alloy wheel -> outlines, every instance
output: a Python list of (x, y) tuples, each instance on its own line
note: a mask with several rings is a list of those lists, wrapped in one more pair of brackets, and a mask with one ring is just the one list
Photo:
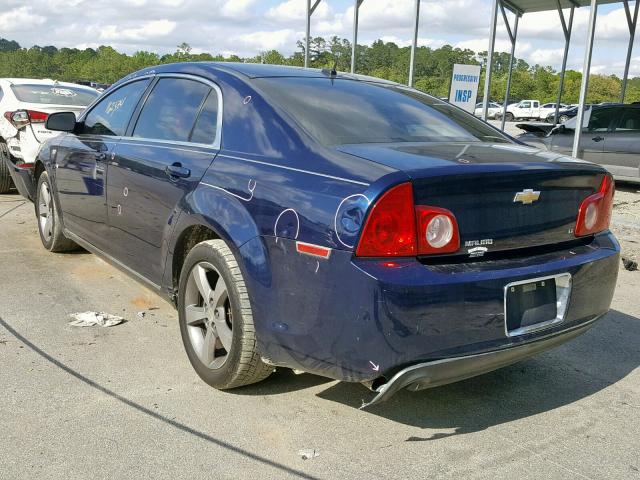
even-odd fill
[(45, 180), (41, 185), (38, 198), (39, 206), (38, 210), (39, 218), (39, 225), (42, 235), (46, 242), (49, 242), (53, 234), (53, 206), (50, 189), (48, 184)]
[(188, 337), (194, 351), (202, 363), (209, 369), (219, 369), (224, 365), (231, 350), (233, 337), (232, 329), (233, 319), (227, 286), (220, 272), (211, 264), (207, 262), (199, 262), (192, 269), (188, 277), (185, 294), (185, 315)]

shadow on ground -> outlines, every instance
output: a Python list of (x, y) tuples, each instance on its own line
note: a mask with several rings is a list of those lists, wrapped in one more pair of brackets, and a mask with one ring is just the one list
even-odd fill
[[(567, 405), (594, 394), (623, 379), (640, 365), (640, 319), (612, 310), (587, 333), (555, 350), (512, 366), (458, 383), (419, 392), (401, 391), (385, 403), (367, 408), (367, 412), (404, 424), (431, 429), (455, 429), (455, 433), (439, 434), (426, 438), (410, 437), (407, 441), (434, 440), (448, 436), (474, 432)], [(317, 394), (320, 398), (360, 408), (364, 394), (362, 385), (340, 382)]]

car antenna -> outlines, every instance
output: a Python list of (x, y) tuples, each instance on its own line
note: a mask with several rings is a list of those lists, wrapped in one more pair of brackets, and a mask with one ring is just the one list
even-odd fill
[(337, 61), (334, 61), (333, 68), (332, 66), (331, 70), (324, 68), (321, 70), (323, 74), (330, 76), (332, 78), (338, 77), (337, 76)]

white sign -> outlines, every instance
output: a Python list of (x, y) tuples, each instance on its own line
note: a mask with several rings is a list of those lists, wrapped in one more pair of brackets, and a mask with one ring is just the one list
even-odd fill
[(450, 103), (462, 108), (468, 112), (473, 113), (475, 109), (480, 77), (481, 67), (478, 65), (474, 65), (454, 64), (449, 100)]

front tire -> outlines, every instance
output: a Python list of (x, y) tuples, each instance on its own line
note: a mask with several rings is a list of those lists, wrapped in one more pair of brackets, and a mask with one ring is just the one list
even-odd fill
[(209, 240), (197, 244), (187, 255), (180, 277), (178, 297), (178, 309), (181, 334), (187, 355), (197, 374), (208, 384), (218, 389), (230, 389), (258, 382), (268, 377), (274, 369), (262, 362), (257, 350), (257, 341), (247, 289), (234, 255), (223, 240)]
[(561, 115), (558, 120), (559, 122), (559, 123), (563, 124), (569, 120), (569, 117), (566, 115)]
[(513, 122), (515, 119), (514, 115), (512, 113), (508, 112), (505, 116), (505, 120), (508, 122)]
[(5, 159), (10, 159), (10, 155), (9, 150), (7, 145), (4, 141), (0, 141), (0, 194), (8, 193), (12, 189), (13, 183), (10, 172), (5, 162)]
[(65, 252), (77, 249), (77, 244), (64, 236), (62, 222), (55, 203), (48, 174), (45, 170), (39, 177), (36, 190), (35, 207), (39, 233), (44, 248), (52, 252)]

